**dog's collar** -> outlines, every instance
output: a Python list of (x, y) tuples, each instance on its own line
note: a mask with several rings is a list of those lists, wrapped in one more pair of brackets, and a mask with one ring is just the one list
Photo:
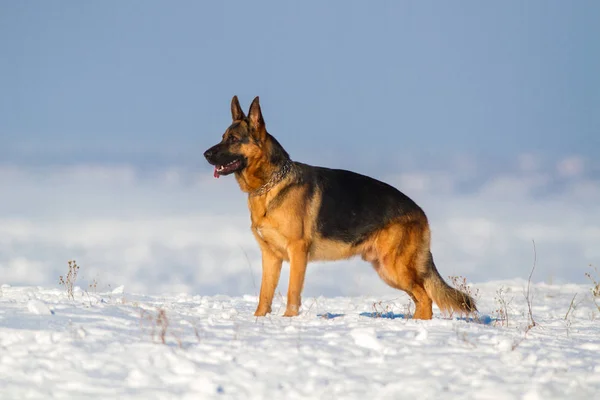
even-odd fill
[(293, 166), (293, 162), (288, 159), (277, 171), (272, 174), (268, 181), (261, 186), (255, 190), (249, 193), (251, 197), (264, 195), (278, 183), (292, 170)]

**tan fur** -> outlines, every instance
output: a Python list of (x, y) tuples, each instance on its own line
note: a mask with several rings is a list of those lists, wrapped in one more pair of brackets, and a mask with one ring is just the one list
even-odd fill
[(273, 172), (274, 168), (268, 158), (268, 154), (270, 144), (266, 143), (265, 148), (261, 148), (254, 144), (240, 145), (241, 152), (244, 153), (248, 160), (248, 167), (241, 173), (236, 173), (235, 176), (241, 190), (248, 193), (258, 189), (268, 178)]
[(271, 282), (277, 281), (280, 273), (281, 261), (290, 261), (290, 277), (288, 289), (288, 298), (285, 316), (297, 316), (301, 305), (301, 296), (308, 259), (309, 248), (311, 244), (309, 232), (313, 230), (310, 223), (306, 224), (301, 215), (311, 208), (303, 201), (303, 191), (305, 187), (291, 189), (286, 195), (284, 204), (269, 211), (269, 205), (271, 201), (285, 185), (285, 180), (263, 196), (249, 197), (248, 204), (251, 212), (252, 230), (263, 254), (268, 253), (267, 266), (263, 261), (263, 280), (259, 302), (255, 315), (260, 316), (265, 315), (270, 308), (276, 284), (272, 286)]
[[(236, 116), (245, 118), (235, 96), (232, 102), (232, 115), (238, 126), (234, 129), (245, 129), (252, 132), (253, 140), (246, 143), (233, 145), (231, 149), (244, 154), (248, 166), (234, 175), (242, 191), (249, 193), (248, 204), (251, 216), (251, 229), (262, 251), (262, 277), (259, 302), (254, 315), (263, 316), (270, 312), (273, 298), (279, 279), (283, 261), (290, 262), (290, 273), (285, 316), (297, 316), (301, 305), (301, 296), (308, 261), (338, 260), (358, 256), (371, 263), (383, 281), (392, 287), (407, 292), (416, 304), (415, 319), (432, 319), (432, 299), (442, 311), (454, 311), (464, 313), (476, 311), (474, 300), (466, 294), (450, 287), (440, 276), (433, 262), (430, 250), (430, 231), (426, 215), (421, 211), (406, 214), (376, 231), (358, 245), (324, 238), (319, 235), (316, 224), (322, 198), (318, 189), (310, 196), (305, 195), (310, 188), (309, 184), (289, 185), (294, 178), (293, 172), (260, 195), (252, 194), (268, 182), (276, 167), (270, 161), (272, 143), (267, 135), (257, 97), (252, 104), (248, 118), (236, 122)], [(224, 135), (224, 139), (236, 132), (228, 130)], [(287, 190), (282, 196), (278, 196), (282, 190)]]
[(345, 259), (359, 255), (371, 264), (384, 282), (397, 289), (407, 292), (416, 304), (415, 319), (432, 319), (432, 298), (441, 310), (468, 313), (474, 311), (474, 301), (465, 294), (447, 285), (439, 275), (430, 259), (430, 233), (427, 220), (424, 214), (408, 216), (378, 231), (358, 246), (323, 238), (314, 231), (320, 196), (316, 194), (308, 204), (302, 202), (304, 186), (292, 189), (286, 194), (284, 203), (267, 213), (269, 203), (287, 184), (283, 182), (263, 196), (248, 198), (253, 232), (264, 254), (263, 269), (263, 281), (259, 303), (255, 315), (265, 315), (269, 310), (280, 273), (282, 261), (290, 261), (290, 276), (287, 307), (284, 316), (297, 316), (301, 303), (300, 296), (304, 282), (307, 261), (321, 261)]

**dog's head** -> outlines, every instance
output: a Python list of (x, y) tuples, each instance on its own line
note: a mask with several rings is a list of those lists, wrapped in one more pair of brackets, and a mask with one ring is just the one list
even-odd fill
[(216, 178), (234, 173), (241, 174), (248, 168), (255, 168), (262, 164), (272, 162), (272, 157), (268, 157), (272, 151), (271, 142), (277, 142), (267, 132), (262, 115), (258, 95), (253, 101), (249, 110), (248, 116), (245, 115), (236, 96), (234, 96), (231, 103), (232, 123), (226, 130), (221, 141), (204, 152), (205, 159), (215, 167), (214, 174)]

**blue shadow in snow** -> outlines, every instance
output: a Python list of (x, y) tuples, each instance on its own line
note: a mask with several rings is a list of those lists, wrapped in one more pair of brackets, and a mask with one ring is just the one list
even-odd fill
[(390, 311), (389, 312), (385, 312), (381, 313), (377, 312), (363, 312), (358, 315), (373, 318), (379, 318), (396, 319), (398, 318), (405, 319), (408, 317), (404, 314), (394, 313)]
[[(378, 313), (380, 312), (363, 312), (358, 315), (371, 318), (402, 319), (411, 319), (412, 317), (405, 314), (395, 313), (391, 312)], [(460, 320), (465, 321), (471, 323), (476, 323), (485, 325), (489, 325), (498, 320), (488, 315), (484, 315), (477, 317), (457, 317), (453, 320)], [(327, 319), (332, 319), (345, 316), (347, 314), (335, 313), (325, 313), (316, 315), (320, 318)]]
[(493, 322), (499, 320), (496, 318), (492, 318), (491, 316), (487, 315), (482, 315), (478, 317), (468, 317), (470, 318), (462, 317), (458, 317), (454, 319), (459, 320), (464, 320), (462, 321), (477, 323), (485, 325), (489, 325)]
[(331, 319), (344, 316), (346, 314), (332, 313), (326, 313), (322, 314), (317, 314), (318, 317), (325, 319)]

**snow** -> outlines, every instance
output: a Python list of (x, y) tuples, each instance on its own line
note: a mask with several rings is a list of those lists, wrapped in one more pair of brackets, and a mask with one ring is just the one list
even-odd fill
[[(273, 304), (274, 313), (261, 319), (252, 316), (258, 299), (251, 294), (241, 297), (192, 295), (183, 293), (154, 296), (129, 293), (126, 288), (99, 293), (78, 288), (72, 301), (64, 288), (2, 285), (0, 292), (0, 399), (51, 398), (206, 399), (211, 398), (280, 399), (329, 398), (360, 399), (440, 399), (593, 399), (600, 393), (600, 313), (591, 297), (589, 284), (532, 284), (533, 315), (537, 325), (528, 330), (529, 320), (523, 290), (526, 284), (523, 280), (478, 283), (472, 287), (479, 290), (480, 321), (442, 315), (434, 306), (434, 320), (422, 321), (401, 317), (410, 311), (408, 297), (399, 292), (394, 296), (330, 297), (305, 297), (299, 318), (282, 318), (285, 305), (280, 295)], [(508, 326), (497, 319), (495, 298), (500, 287), (504, 287), (508, 308)], [(575, 294), (574, 309), (565, 317)]]

